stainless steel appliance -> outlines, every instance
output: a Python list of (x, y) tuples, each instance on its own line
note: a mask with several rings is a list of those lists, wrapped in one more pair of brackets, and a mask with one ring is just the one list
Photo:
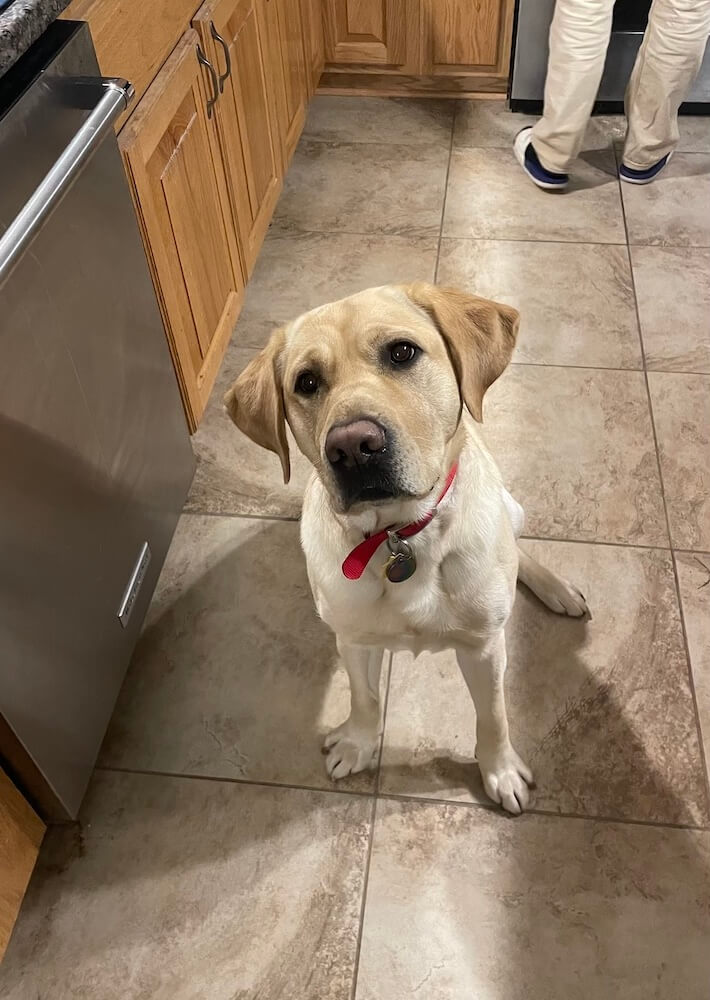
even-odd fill
[(175, 376), (112, 124), (132, 96), (126, 82), (101, 79), (87, 25), (58, 21), (0, 81), (0, 708), (0, 748), (6, 764), (52, 818), (74, 817), (83, 795), (152, 592), (194, 472), (194, 461)]
[[(509, 97), (512, 111), (541, 112), (548, 57), (548, 37), (556, 0), (518, 0), (516, 12), (511, 81)], [(597, 112), (622, 112), (624, 93), (642, 39), (652, 0), (616, 0), (611, 37), (604, 70), (598, 94)], [(710, 50), (709, 46), (697, 79), (681, 111), (705, 114), (710, 113)]]

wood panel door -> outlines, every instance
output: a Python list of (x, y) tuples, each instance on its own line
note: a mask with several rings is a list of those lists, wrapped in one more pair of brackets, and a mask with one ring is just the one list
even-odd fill
[(272, 64), (277, 90), (277, 104), (285, 168), (290, 161), (305, 123), (307, 96), (307, 88), (300, 0), (268, 0), (266, 7), (267, 29), (271, 42)]
[(508, 77), (512, 26), (513, 0), (422, 0), (421, 37), (421, 61), (419, 72), (430, 76), (461, 78), (473, 75), (485, 77)]
[(4, 954), (36, 861), (45, 830), (45, 825), (37, 816), (5, 773), (0, 768), (0, 961)]
[(213, 95), (211, 73), (198, 61), (199, 41), (195, 31), (187, 30), (118, 139), (132, 184), (158, 296), (191, 427), (198, 424), (243, 300), (244, 285), (222, 165), (215, 154), (218, 144), (214, 128), (214, 110), (206, 104)]
[(415, 72), (418, 60), (417, 29), (419, 21), (419, 0), (323, 0), (326, 63), (335, 65), (375, 67), (379, 70), (391, 69), (407, 73)]
[(245, 275), (250, 276), (282, 186), (282, 158), (273, 79), (269, 65), (269, 49), (264, 35), (266, 23), (261, 9), (268, 0), (208, 0), (198, 12), (193, 22), (198, 31), (203, 48), (218, 71), (222, 92), (215, 107), (215, 113), (221, 154), (225, 167), (228, 192), (238, 234)]
[(303, 25), (303, 39), (306, 68), (307, 96), (312, 96), (318, 85), (323, 70), (325, 57), (324, 51), (323, 17), (322, 0), (301, 0), (301, 13)]

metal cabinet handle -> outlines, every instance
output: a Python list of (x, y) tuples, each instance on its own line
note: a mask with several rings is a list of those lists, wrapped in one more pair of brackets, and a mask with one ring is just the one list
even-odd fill
[(207, 116), (209, 120), (212, 115), (212, 110), (217, 101), (220, 92), (218, 86), (218, 80), (216, 72), (212, 64), (205, 56), (199, 44), (196, 47), (197, 58), (199, 63), (207, 68), (210, 74), (212, 86), (213, 96), (207, 100), (206, 106)]
[(102, 81), (104, 92), (101, 98), (26, 202), (21, 210), (0, 237), (0, 286), (49, 217), (112, 128), (115, 121), (128, 106), (134, 95), (133, 87), (124, 80), (107, 78)]
[(226, 66), (225, 73), (219, 76), (218, 84), (220, 95), (223, 91), (224, 85), (231, 73), (231, 58), (228, 45), (226, 41), (218, 32), (212, 20), (210, 23), (212, 38), (220, 44), (223, 48)]

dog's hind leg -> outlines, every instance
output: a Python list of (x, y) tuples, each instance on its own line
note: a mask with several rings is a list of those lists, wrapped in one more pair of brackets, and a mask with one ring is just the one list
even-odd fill
[(577, 588), (542, 565), (518, 547), (519, 561), (518, 580), (530, 589), (549, 609), (558, 614), (576, 617), (591, 616), (585, 597)]
[[(586, 600), (578, 589), (543, 566), (518, 547), (519, 559), (518, 580), (527, 586), (549, 609), (558, 614), (576, 617), (591, 616)], [(503, 487), (503, 499), (516, 539), (521, 536), (524, 525), (524, 509), (507, 490)]]

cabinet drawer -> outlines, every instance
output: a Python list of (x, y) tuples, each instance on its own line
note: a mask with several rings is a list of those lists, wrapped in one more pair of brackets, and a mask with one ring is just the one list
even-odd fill
[[(88, 21), (101, 71), (106, 76), (124, 77), (134, 85), (137, 101), (142, 96), (181, 37), (199, 3), (194, 0), (82, 0), (73, 0), (60, 16), (66, 19)], [(118, 131), (132, 110), (132, 106), (117, 120)]]

